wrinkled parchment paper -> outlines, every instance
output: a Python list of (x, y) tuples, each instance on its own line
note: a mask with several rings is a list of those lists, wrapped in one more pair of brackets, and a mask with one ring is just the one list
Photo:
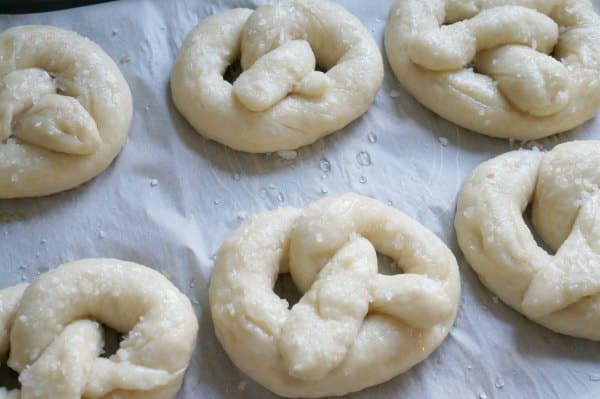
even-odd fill
[[(274, 396), (245, 376), (230, 362), (214, 336), (207, 293), (214, 256), (223, 241), (245, 216), (281, 206), (301, 207), (325, 195), (353, 191), (389, 202), (433, 230), (454, 250), (460, 262), (463, 292), (461, 306), (455, 326), (445, 342), (428, 360), (389, 382), (356, 394), (351, 398), (529, 398), (600, 398), (600, 344), (555, 334), (531, 322), (503, 304), (481, 285), (458, 249), (452, 222), (457, 194), (467, 174), (480, 162), (511, 149), (535, 145), (546, 150), (566, 140), (600, 138), (600, 118), (568, 133), (531, 143), (511, 143), (468, 132), (432, 114), (403, 91), (387, 66), (384, 84), (369, 112), (347, 128), (297, 152), (297, 158), (288, 161), (277, 154), (248, 156), (198, 136), (173, 107), (169, 90), (169, 77), (174, 59), (187, 33), (206, 16), (235, 7), (255, 8), (265, 1), (237, 0), (122, 0), (110, 3), (51, 13), (0, 17), (1, 30), (20, 24), (50, 24), (77, 31), (101, 45), (118, 63), (133, 92), (135, 109), (133, 125), (128, 141), (119, 157), (101, 176), (79, 188), (46, 198), (0, 201), (0, 287), (33, 279), (37, 274), (71, 260), (92, 257), (114, 257), (147, 265), (165, 273), (193, 302), (201, 324), (198, 345), (179, 398), (269, 398)], [(392, 0), (340, 0), (374, 35), (381, 48), (383, 31)]]

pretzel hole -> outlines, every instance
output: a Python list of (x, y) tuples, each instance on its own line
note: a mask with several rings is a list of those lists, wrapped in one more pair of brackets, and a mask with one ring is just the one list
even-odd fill
[(401, 267), (398, 263), (391, 258), (378, 252), (377, 253), (378, 269), (378, 273), (384, 275), (395, 275), (404, 273)]
[(553, 256), (556, 255), (556, 251), (551, 248), (544, 242), (535, 229), (532, 223), (532, 207), (529, 203), (522, 216), (524, 221), (531, 233), (537, 245), (549, 254)]
[(8, 390), (20, 389), (21, 385), (18, 379), (19, 374), (10, 368), (5, 364), (7, 362), (3, 362), (0, 366), (0, 387), (5, 388)]
[(327, 73), (328, 71), (328, 69), (323, 66), (322, 65), (318, 63), (318, 59), (315, 67), (315, 71), (321, 72), (323, 73)]
[(291, 276), (288, 272), (284, 274), (279, 274), (278, 278), (273, 289), (276, 295), (283, 299), (287, 300), (288, 304), (289, 304), (288, 308), (291, 309), (301, 299), (302, 295), (298, 290)]
[(113, 329), (103, 324), (104, 340), (104, 345), (103, 352), (100, 357), (108, 358), (115, 354), (118, 350), (120, 346), (121, 342), (124, 338), (124, 335)]
[(225, 71), (223, 75), (223, 79), (232, 84), (234, 83), (243, 71), (241, 65), (240, 60), (238, 60), (228, 66)]

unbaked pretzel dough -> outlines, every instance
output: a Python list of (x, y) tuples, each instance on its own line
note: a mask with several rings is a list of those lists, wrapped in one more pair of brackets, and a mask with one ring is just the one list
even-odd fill
[[(455, 257), (442, 241), (419, 223), (400, 212), (375, 200), (352, 194), (319, 200), (304, 210), (287, 208), (256, 215), (231, 235), (219, 252), (211, 280), (209, 296), (217, 337), (234, 363), (251, 377), (275, 393), (286, 397), (316, 397), (345, 394), (387, 381), (428, 357), (447, 335), (457, 313), (460, 291), (459, 275)], [(289, 272), (304, 297), (290, 309), (288, 302), (272, 292), (278, 275)], [(378, 274), (376, 250), (394, 259), (405, 273), (389, 276)]]
[[(368, 110), (383, 80), (383, 65), (379, 50), (371, 35), (359, 20), (339, 5), (329, 0), (283, 0), (273, 5), (266, 5), (255, 10), (235, 9), (208, 18), (199, 24), (188, 36), (177, 58), (171, 78), (172, 95), (177, 108), (200, 134), (240, 151), (259, 153), (293, 149), (309, 144), (324, 136), (342, 128)], [(243, 71), (233, 85), (223, 78), (227, 68), (239, 60)], [(316, 65), (325, 69), (326, 73), (315, 71)]]
[(595, 115), (600, 107), (600, 18), (587, 0), (397, 0), (391, 11), (385, 33), (385, 48), (391, 66), (403, 86), (421, 103), (443, 117), (466, 128), (494, 137), (521, 139), (536, 139), (568, 130), (583, 123)]
[[(600, 341), (600, 173), (600, 141), (581, 141), (562, 144), (547, 153), (524, 150), (507, 153), (482, 164), (475, 169), (467, 180), (459, 196), (455, 224), (459, 244), (467, 260), (480, 277), (481, 281), (503, 301), (532, 320), (560, 333)], [(532, 206), (532, 223), (537, 233), (555, 255), (548, 252), (539, 246), (522, 216), (530, 202)]]
[(125, 142), (132, 116), (132, 102), (130, 90), (120, 71), (110, 57), (96, 44), (73, 32), (49, 26), (32, 26), (10, 28), (0, 35), (0, 198), (26, 197), (47, 195), (72, 188), (89, 180), (104, 170), (116, 156)]
[[(198, 325), (190, 301), (161, 274), (144, 266), (112, 259), (88, 259), (67, 264), (42, 275), (29, 286), (21, 285), (0, 291), (0, 357), (5, 358), (9, 351), (8, 366), (20, 374), (21, 389), (10, 391), (0, 388), (0, 398), (45, 399), (51, 398), (70, 399), (173, 399), (179, 390), (195, 344)], [(125, 335), (117, 352), (108, 358), (100, 357), (104, 348), (100, 321)]]

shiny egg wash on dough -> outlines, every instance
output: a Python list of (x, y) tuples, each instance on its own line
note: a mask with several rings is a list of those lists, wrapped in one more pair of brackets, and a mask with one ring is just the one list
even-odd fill
[[(440, 239), (416, 221), (397, 210), (373, 199), (354, 194), (321, 199), (304, 209), (284, 208), (252, 216), (224, 242), (218, 254), (210, 284), (209, 297), (216, 335), (231, 360), (246, 374), (276, 394), (288, 397), (317, 397), (348, 394), (387, 381), (427, 358), (442, 342), (451, 328), (458, 310), (460, 287), (458, 267), (454, 255)], [(279, 274), (288, 273), (303, 296), (291, 309), (287, 300), (280, 298), (273, 290)], [(391, 276), (379, 274), (376, 251), (391, 258), (402, 267), (403, 273)]]
[[(455, 223), (458, 242), (467, 260), (482, 282), (504, 302), (534, 321), (559, 333), (600, 341), (600, 173), (600, 141), (576, 141), (562, 144), (545, 153), (528, 150), (513, 151), (494, 158), (478, 166), (467, 179), (459, 195)], [(540, 247), (523, 218), (523, 213), (531, 203), (533, 228), (551, 252)]]
[[(161, 274), (145, 266), (113, 259), (87, 259), (66, 264), (41, 275), (29, 285), (24, 284), (0, 290), (0, 356), (7, 359), (7, 366), (19, 374), (20, 388), (9, 391), (0, 387), (0, 399), (173, 399), (180, 388), (196, 342), (198, 323), (189, 299)], [(117, 352), (108, 357), (101, 357), (104, 347), (101, 322), (124, 335)]]
[(0, 198), (30, 197), (48, 195), (75, 187), (91, 179), (103, 171), (118, 154), (126, 139), (132, 116), (132, 99), (128, 85), (115, 63), (98, 45), (74, 32), (50, 26), (31, 25), (11, 28), (0, 34)]
[(571, 129), (594, 117), (600, 107), (600, 19), (589, 0), (396, 0), (390, 12), (385, 32), (385, 50), (392, 69), (400, 82), (419, 102), (441, 116), (465, 128), (494, 137), (525, 140), (533, 140)]
[[(341, 6), (330, 0), (283, 0), (253, 10), (239, 8), (209, 17), (203, 21), (189, 34), (178, 55), (171, 77), (171, 88), (173, 100), (179, 110), (199, 134), (240, 151), (260, 153), (290, 150), (313, 143), (320, 138), (341, 129), (367, 111), (382, 83), (383, 77), (383, 61), (378, 47), (370, 33), (358, 19)], [(239, 60), (243, 71), (233, 85), (223, 78), (227, 68)], [(314, 70), (318, 66), (327, 72)]]

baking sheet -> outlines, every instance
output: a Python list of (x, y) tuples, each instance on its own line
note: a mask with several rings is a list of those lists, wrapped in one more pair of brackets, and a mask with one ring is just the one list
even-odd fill
[(107, 1), (112, 1), (110, 0), (0, 0), (0, 12), (13, 14), (16, 13), (23, 13), (47, 11), (70, 8), (85, 5)]
[[(459, 315), (450, 336), (429, 359), (392, 381), (349, 397), (356, 398), (600, 398), (600, 344), (558, 335), (530, 322), (501, 303), (481, 285), (458, 250), (452, 223), (456, 197), (464, 178), (479, 162), (514, 148), (535, 146), (546, 149), (566, 140), (600, 138), (600, 118), (572, 131), (533, 143), (511, 143), (467, 132), (427, 111), (401, 89), (386, 63), (384, 84), (369, 112), (345, 129), (298, 151), (295, 160), (286, 160), (276, 154), (254, 155), (239, 153), (198, 136), (173, 107), (169, 92), (169, 75), (178, 50), (188, 32), (206, 16), (238, 6), (255, 8), (265, 1), (235, 0), (123, 0), (71, 10), (20, 16), (0, 16), (0, 29), (22, 24), (51, 24), (77, 31), (98, 43), (116, 60), (133, 90), (135, 111), (133, 125), (128, 142), (117, 160), (99, 177), (78, 189), (46, 198), (0, 201), (0, 286), (13, 285), (70, 260), (91, 257), (114, 257), (147, 265), (165, 273), (192, 300), (201, 324), (197, 348), (179, 398), (264, 398), (275, 397), (242, 374), (228, 359), (214, 336), (207, 293), (214, 255), (223, 241), (245, 216), (281, 206), (301, 207), (325, 195), (353, 191), (385, 201), (420, 221), (443, 239), (457, 255), (461, 268), (463, 293)], [(380, 44), (391, 0), (339, 0), (351, 12), (361, 18)], [(597, 11), (600, 7), (600, 0), (594, 0)]]

